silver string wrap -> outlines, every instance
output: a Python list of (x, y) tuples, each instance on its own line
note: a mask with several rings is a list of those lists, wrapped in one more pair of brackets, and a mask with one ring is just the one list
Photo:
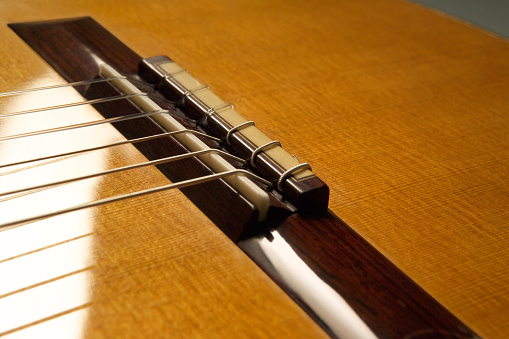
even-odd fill
[(185, 102), (189, 101), (192, 102), (198, 107), (199, 107), (200, 111), (205, 112), (208, 110), (208, 106), (200, 99), (196, 96), (195, 97), (195, 93), (197, 93), (201, 91), (209, 89), (209, 87), (204, 85), (205, 86), (200, 86), (191, 90), (186, 91), (183, 97), (178, 101), (182, 104), (188, 104)]
[(260, 152), (268, 149), (274, 147), (278, 146), (281, 147), (281, 143), (280, 142), (276, 140), (277, 141), (272, 141), (265, 144), (261, 146), (254, 150), (250, 158), (250, 165), (254, 168), (256, 168), (256, 164), (255, 163), (256, 157)]
[(234, 106), (230, 103), (226, 103), (210, 108), (206, 111), (204, 119), (204, 121), (207, 121), (210, 116), (217, 114), (227, 109), (234, 109)]
[(231, 145), (230, 138), (232, 134), (233, 133), (243, 128), (245, 128), (249, 126), (253, 126), (256, 124), (252, 121), (248, 121), (234, 127), (229, 130), (226, 137), (226, 141), (228, 145)]
[(181, 73), (186, 73), (189, 71), (186, 69), (180, 69), (182, 70), (175, 71), (175, 72), (164, 75), (161, 81), (162, 82), (167, 79), (169, 80), (173, 78), (173, 76), (174, 76)]
[(287, 177), (292, 174), (296, 173), (303, 170), (307, 169), (311, 171), (311, 166), (307, 163), (303, 163), (298, 165), (297, 165), (284, 172), (279, 178), (277, 182), (277, 187), (280, 192), (283, 192), (283, 184)]
[(180, 100), (183, 101), (187, 98), (195, 93), (196, 93), (203, 90), (209, 89), (209, 86), (205, 85), (201, 85), (203, 86), (200, 86), (191, 90), (187, 90), (184, 94), (182, 99)]

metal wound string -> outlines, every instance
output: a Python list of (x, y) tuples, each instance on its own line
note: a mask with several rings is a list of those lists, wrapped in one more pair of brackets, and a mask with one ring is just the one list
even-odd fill
[(114, 80), (123, 79), (128, 79), (131, 81), (142, 83), (151, 87), (154, 85), (144, 83), (140, 80), (130, 77), (124, 76), (116, 76), (114, 77), (98, 78), (94, 79), (68, 83), (40, 87), (14, 91), (0, 93), (0, 98), (4, 97), (20, 95), (41, 91), (57, 89), (73, 87), (77, 87), (97, 83), (106, 82), (110, 82)]
[[(75, 124), (19, 134), (0, 138), (0, 142), (31, 136), (69, 130), (79, 128), (99, 125), (101, 124), (112, 123), (151, 116), (157, 114), (167, 114), (186, 121), (196, 124), (196, 120), (187, 118), (174, 114), (168, 110), (159, 110), (156, 111), (137, 113), (126, 116), (117, 117)], [(0, 119), (8, 118), (22, 115), (45, 112), (61, 109), (98, 104), (142, 96), (151, 97), (145, 93), (136, 93), (134, 94), (124, 94), (116, 96), (100, 98), (96, 99), (46, 107), (14, 112), (0, 115)], [(59, 88), (70, 87), (93, 83), (108, 81), (112, 81), (118, 79), (127, 79), (123, 76), (112, 77), (101, 79), (97, 79), (66, 84), (50, 86), (11, 92), (0, 93), (0, 96), (7, 96), (25, 94), (33, 92)]]
[(145, 112), (141, 113), (137, 113), (125, 116), (111, 118), (76, 124), (58, 127), (37, 131), (30, 132), (8, 136), (6, 137), (0, 138), (0, 142), (16, 139), (33, 136), (51, 133), (71, 130), (81, 128), (94, 126), (109, 123), (109, 124), (118, 122), (122, 121), (126, 121), (146, 117), (152, 116), (158, 114), (167, 114), (170, 112), (165, 110), (161, 110), (159, 111)]
[(252, 173), (242, 169), (237, 169), (229, 171), (213, 174), (183, 181), (158, 187), (135, 192), (103, 199), (60, 210), (31, 217), (0, 224), (0, 231), (7, 227), (34, 221), (45, 218), (54, 216), (87, 208), (136, 197), (172, 189), (181, 188), (227, 177), (229, 176), (241, 174), (251, 178), (265, 185), (270, 186), (270, 182)]
[(113, 147), (118, 146), (129, 144), (134, 144), (138, 143), (157, 139), (169, 136), (174, 136), (180, 134), (190, 133), (195, 134), (200, 136), (220, 143), (222, 141), (220, 139), (208, 135), (194, 130), (181, 130), (183, 131), (167, 132), (134, 139), (129, 139), (122, 141), (107, 144), (99, 146), (86, 148), (82, 149), (58, 154), (35, 158), (20, 161), (11, 163), (4, 164), (0, 164), (0, 168), (6, 168), (4, 167), (14, 166), (40, 161), (69, 156)]
[(47, 183), (19, 189), (4, 192), (0, 192), (0, 197), (8, 195), (20, 193), (64, 184), (96, 177), (100, 176), (148, 166), (153, 166), (171, 162), (180, 160), (209, 153), (214, 153), (221, 154), (222, 156), (230, 158), (244, 164), (247, 162), (243, 159), (239, 158), (221, 150), (213, 149), (205, 150), (195, 152), (191, 152), (179, 155), (141, 163), (117, 168), (87, 175)]
[[(71, 207), (5, 223), (0, 223), (0, 230), (7, 227), (86, 208), (170, 189), (184, 187), (234, 175), (243, 174), (270, 187), (271, 183), (247, 171), (238, 169), (233, 169), (214, 174), (187, 180), (160, 187), (149, 189), (90, 202)], [(66, 184), (78, 181), (139, 168), (164, 164), (183, 159), (214, 153), (233, 160), (245, 166), (246, 161), (223, 151), (212, 148), (178, 155), (103, 171), (62, 180), (54, 181), (23, 188), (0, 192), (0, 197), (22, 195), (34, 193), (39, 190)], [(188, 120), (196, 124), (197, 121), (173, 114), (167, 110), (161, 109), (151, 111), (91, 121), (86, 122), (0, 137), (0, 142), (46, 134), (105, 124), (112, 124), (117, 122), (164, 114), (174, 116), (179, 119)], [(127, 140), (51, 155), (37, 157), (4, 164), (0, 164), (0, 168), (11, 166), (27, 164), (33, 162), (71, 156), (121, 145), (137, 143), (175, 135), (189, 133), (214, 140), (220, 145), (221, 140), (193, 130), (179, 130)], [(69, 103), (14, 112), (0, 115), (0, 120), (17, 116), (40, 113), (81, 106), (99, 104), (113, 101), (131, 99), (138, 97), (150, 98), (149, 94), (142, 92), (129, 93), (108, 97)], [(41, 91), (80, 86), (102, 82), (108, 82), (117, 80), (126, 81), (125, 75), (104, 78), (16, 91), (0, 93), (0, 99), (7, 97), (27, 94)], [(169, 101), (159, 98), (153, 98), (162, 101)]]
[(59, 105), (45, 107), (34, 109), (14, 112), (0, 115), (0, 119), (8, 118), (10, 117), (23, 115), (43, 112), (67, 108), (82, 106), (87, 105), (91, 105), (113, 101), (131, 98), (137, 96), (146, 96), (146, 94), (133, 94), (121, 95), (90, 100)]
[[(14, 112), (4, 114), (0, 114), (0, 119), (23, 115), (74, 107), (98, 104), (140, 96), (144, 96), (162, 102), (174, 105), (175, 102), (146, 93), (138, 93), (134, 94), (123, 94), (115, 96), (106, 97), (64, 104)], [(97, 78), (95, 79), (62, 84), (53, 85), (14, 91), (0, 93), (0, 100), (6, 97), (23, 95), (42, 91), (76, 87), (103, 82), (110, 82), (122, 79), (134, 82), (142, 83), (147, 86), (154, 87), (152, 84), (148, 84), (140, 80), (131, 77), (123, 76), (112, 76), (114, 77)], [(175, 116), (192, 123), (197, 124), (196, 120), (180, 116)]]

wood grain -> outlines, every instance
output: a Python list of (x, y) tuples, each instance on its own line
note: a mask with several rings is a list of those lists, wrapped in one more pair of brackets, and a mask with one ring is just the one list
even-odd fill
[[(183, 195), (175, 191), (52, 218), (0, 232), (1, 245), (0, 271), (9, 273), (9, 284), (1, 283), (0, 312), (2, 316), (0, 335), (36, 337), (53, 336), (57, 333), (66, 337), (83, 335), (96, 338), (127, 337), (256, 337), (305, 335), (311, 337), (324, 335), (322, 330)], [(65, 186), (34, 193), (14, 199), (2, 199), (1, 220), (7, 219), (8, 209), (25, 211), (19, 217), (37, 212), (44, 203), (37, 207), (32, 198), (40, 195), (55, 208), (66, 205), (69, 201), (78, 202), (130, 192), (169, 183), (161, 173), (152, 169), (110, 176), (82, 185)], [(2, 10), (1, 21), (2, 48), (12, 53), (2, 55), (0, 91), (33, 87), (64, 82), (5, 25), (13, 19)], [(128, 165), (146, 160), (133, 146), (104, 151), (83, 158), (74, 157), (7, 175), (1, 175), (1, 192), (11, 186), (75, 175)], [(2, 144), (0, 151), (2, 163), (15, 159), (46, 154), (49, 149), (58, 152), (73, 144), (76, 148), (122, 138), (113, 128), (108, 126), (93, 130), (92, 136), (73, 133), (70, 139), (47, 138), (53, 144), (45, 145), (43, 140), (27, 149), (21, 149), (19, 144)], [(39, 118), (21, 117), (2, 121), (1, 136), (67, 123), (71, 120), (100, 118), (97, 112), (86, 109), (70, 112), (61, 112)], [(15, 111), (65, 98), (61, 93), (2, 100), (2, 113)], [(59, 14), (68, 16), (78, 14), (70, 10)], [(24, 20), (22, 13), (18, 12), (17, 19)], [(41, 10), (36, 6), (30, 10)]]
[[(2, 18), (9, 22), (91, 15), (123, 41), (145, 57), (166, 53), (203, 83), (209, 84), (224, 100), (234, 103), (238, 111), (304, 161), (311, 163), (314, 170), (331, 188), (331, 209), (383, 253), (421, 286), (481, 336), (504, 338), (509, 332), (507, 317), (509, 288), (507, 232), (508, 204), (508, 104), (509, 47), (507, 41), (415, 5), (399, 1), (365, 1), (354, 2), (339, 1), (219, 2), (150, 2), (142, 5), (123, 1), (75, 2), (72, 9), (65, 9), (58, 0), (48, 3), (33, 1), (3, 2)], [(1, 60), (15, 71), (0, 76), (7, 89), (17, 88), (34, 71), (26, 67), (28, 62), (42, 75), (50, 73), (34, 55), (22, 61), (14, 55), (29, 55), (29, 49), (19, 44), (15, 36), (7, 34), (2, 41), (12, 52)]]
[[(410, 280), (347, 225), (330, 213), (317, 218), (319, 212), (304, 217), (305, 213), (299, 209), (299, 213), (285, 219), (271, 215), (264, 225), (277, 230), (284, 241), (305, 260), (314, 274), (321, 278), (341, 296), (348, 299), (348, 303), (371, 330), (382, 337), (406, 337), (421, 333), (452, 333), (465, 337), (476, 337), (473, 333)], [(127, 75), (132, 74), (141, 58), (89, 17), (78, 19), (8, 25), (69, 82), (93, 78), (97, 76), (99, 66), (95, 60), (99, 59)], [(193, 187), (196, 194), (190, 194), (187, 190), (182, 192), (202, 211), (232, 240), (231, 227), (237, 220), (215, 219), (213, 214), (224, 210), (221, 202), (235, 213), (247, 214), (232, 202), (243, 201), (236, 195), (232, 201), (214, 187), (202, 185)], [(139, 120), (130, 120), (127, 126), (122, 123), (115, 126), (127, 138), (143, 136), (146, 128), (151, 134), (159, 132), (156, 122), (149, 119)], [(160, 143), (149, 142), (145, 147), (136, 147), (150, 159), (157, 159), (167, 155), (174, 148), (179, 148), (179, 153), (187, 151), (170, 139)], [(194, 163), (181, 165), (177, 164), (157, 166), (170, 180), (183, 179), (182, 175), (200, 176), (195, 170), (202, 164)], [(138, 108), (126, 103), (111, 101), (105, 104), (93, 105), (103, 116), (108, 117), (139, 112)], [(265, 266), (267, 257), (249, 249), (253, 239), (245, 239), (246, 246), (238, 244), (244, 251), (286, 290), (290, 289), (291, 282), (283, 283), (270, 267)], [(84, 98), (91, 99), (120, 94), (107, 84), (99, 83), (84, 87)], [(314, 306), (310, 312), (320, 324), (324, 318), (318, 317), (321, 307)], [(342, 319), (335, 319), (323, 324), (329, 332)], [(301, 304), (305, 296), (298, 292), (290, 295)], [(307, 287), (305, 293), (322, 288), (313, 285)], [(274, 246), (273, 236), (266, 239)], [(250, 234), (264, 233), (263, 228)], [(203, 202), (213, 210), (203, 209)], [(343, 333), (330, 332), (341, 338)], [(303, 303), (303, 309), (309, 309), (310, 305)], [(141, 91), (153, 90), (142, 86)], [(248, 154), (235, 154), (246, 158)], [(301, 272), (297, 279), (304, 279)], [(169, 317), (175, 317), (170, 313), (164, 313)], [(213, 200), (220, 203), (214, 207)], [(295, 267), (295, 263), (287, 266)]]

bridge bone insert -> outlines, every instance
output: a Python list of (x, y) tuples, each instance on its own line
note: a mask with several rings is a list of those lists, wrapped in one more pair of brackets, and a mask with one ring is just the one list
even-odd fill
[[(259, 211), (259, 221), (265, 220), (268, 211), (269, 203), (269, 198), (266, 192), (264, 191), (249, 179), (242, 175), (235, 175), (223, 179), (236, 189), (247, 199), (257, 207)], [(235, 168), (218, 154), (206, 154), (197, 156), (217, 173), (235, 170)], [(200, 140), (192, 133), (185, 133), (174, 136), (192, 152), (210, 149), (207, 145)], [(169, 115), (161, 114), (153, 117), (163, 128), (170, 132), (186, 130), (178, 121)], [(145, 111), (149, 112), (154, 111), (162, 111), (163, 109), (148, 97), (144, 96), (136, 96), (132, 98), (133, 102)], [(117, 89), (126, 94), (143, 93), (126, 79), (116, 79), (111, 82)], [(118, 77), (121, 75), (109, 65), (103, 64), (101, 67), (101, 75), (108, 77)]]
[(179, 102), (179, 106), (190, 118), (201, 120), (211, 135), (224, 139), (228, 137), (228, 143), (234, 153), (240, 157), (252, 160), (253, 170), (268, 180), (276, 182), (285, 174), (284, 179), (278, 189), (284, 198), (288, 200), (301, 211), (317, 213), (321, 213), (327, 210), (329, 191), (328, 186), (311, 172), (310, 166), (303, 166), (295, 157), (290, 155), (279, 145), (262, 149), (265, 145), (273, 143), (273, 140), (260, 131), (254, 124), (248, 124), (248, 120), (235, 111), (232, 105), (224, 101), (196, 79), (180, 66), (166, 56), (158, 56), (141, 60), (139, 71), (140, 76), (152, 84), (170, 100)]

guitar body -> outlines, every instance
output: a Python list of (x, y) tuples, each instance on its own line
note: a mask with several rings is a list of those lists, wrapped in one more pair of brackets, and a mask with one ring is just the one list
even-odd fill
[[(311, 163), (314, 172), (330, 186), (330, 216), (307, 222), (308, 238), (326, 230), (335, 213), (464, 324), (483, 337), (505, 337), (508, 333), (509, 282), (508, 217), (509, 195), (507, 170), (509, 163), (508, 115), (509, 45), (506, 41), (411, 4), (395, 1), (381, 3), (366, 0), (362, 2), (274, 3), (92, 2), (3, 1), (0, 13), (2, 60), (0, 74), (0, 92), (63, 83), (62, 79), (8, 27), (7, 23), (90, 16), (143, 57), (167, 54), (222, 97), (302, 161)], [(3, 319), (0, 334), (63, 333), (63, 328), (95, 337), (138, 336), (319, 336), (325, 333), (192, 203), (178, 191), (171, 191), (59, 216), (0, 231), (0, 267), (13, 281), (0, 291), (0, 311)], [(52, 208), (163, 185), (169, 182), (155, 167), (4, 199), (1, 217), (47, 209), (40, 201), (51, 202)], [(122, 166), (146, 159), (132, 145), (18, 171), (2, 169), (0, 183), (2, 192), (22, 183), (27, 186), (49, 171), (53, 179)], [(99, 117), (93, 109), (83, 109), (74, 114), (59, 112), (45, 116), (19, 116), (0, 126), (1, 137)], [(66, 137), (51, 136), (55, 153), (123, 138), (113, 127), (105, 125), (95, 129), (92, 138), (83, 131), (72, 135), (72, 146)], [(70, 88), (67, 96), (35, 94), (4, 99), (0, 104), (3, 112), (20, 111), (55, 103), (49, 100), (81, 100)], [(31, 154), (19, 154), (28, 145), (23, 140), (0, 144), (1, 163), (47, 152), (30, 143)], [(424, 328), (406, 336), (437, 335)], [(384, 280), (384, 262), (380, 260), (379, 271)], [(280, 232), (288, 232), (284, 222)], [(401, 291), (404, 301), (409, 291)]]
[[(288, 337), (302, 334), (309, 337), (324, 336), (324, 332), (197, 208), (178, 189), (149, 196), (50, 218), (0, 232), (0, 274), (4, 282), (0, 291), (0, 335), (35, 337), (78, 337), (83, 333), (88, 337), (148, 337), (247, 336), (266, 337), (274, 335)], [(23, 217), (103, 198), (163, 185), (170, 181), (153, 167), (110, 175), (77, 183), (4, 198), (0, 214), (3, 221)], [(29, 169), (3, 169), (0, 184), (1, 191), (110, 169), (148, 160), (132, 146), (127, 145), (88, 154), (23, 166)], [(23, 14), (23, 3), (13, 2), (3, 5), (17, 7), (1, 11), (2, 48), (10, 53), (2, 54), (2, 91), (43, 86), (64, 82), (61, 78), (6, 26), (10, 21), (35, 19)], [(48, 149), (37, 145), (50, 143), (50, 154), (122, 140), (122, 135), (111, 126), (103, 125), (90, 130), (36, 137), (35, 141), (19, 140), (2, 143), (1, 163), (48, 155)], [(103, 118), (89, 107), (45, 114), (11, 118), (8, 124), (2, 125), (2, 136)], [(2, 112), (8, 112), (84, 100), (72, 89), (8, 98), (2, 101)], [(32, 9), (40, 15), (57, 16), (78, 16), (84, 13), (70, 9), (53, 12), (34, 3)], [(19, 5), (16, 17), (7, 17), (15, 12)]]

